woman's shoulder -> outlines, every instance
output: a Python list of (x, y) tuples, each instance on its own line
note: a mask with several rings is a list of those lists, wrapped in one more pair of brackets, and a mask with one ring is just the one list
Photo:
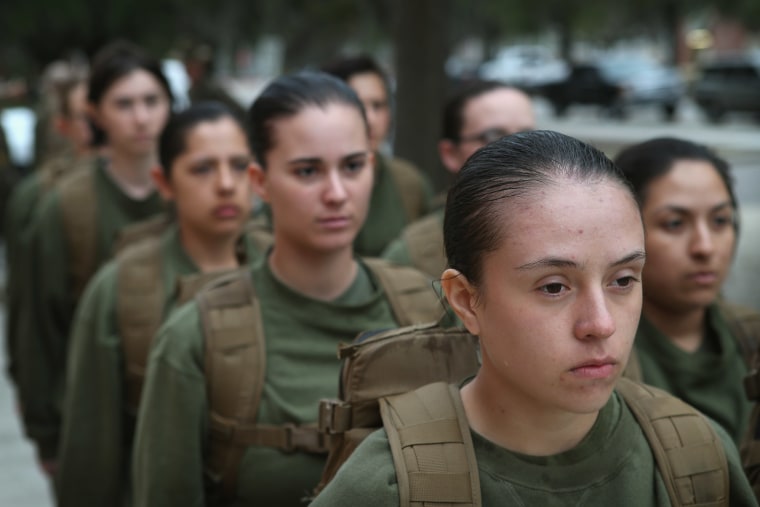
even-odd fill
[(183, 373), (196, 376), (203, 376), (203, 334), (199, 310), (197, 302), (192, 300), (176, 309), (167, 319), (157, 333), (151, 351), (150, 360), (162, 362)]
[(317, 497), (311, 505), (315, 507), (324, 506), (346, 507), (358, 505), (383, 507), (399, 505), (398, 490), (395, 469), (387, 435), (384, 429), (379, 429), (368, 436), (341, 467), (335, 477)]

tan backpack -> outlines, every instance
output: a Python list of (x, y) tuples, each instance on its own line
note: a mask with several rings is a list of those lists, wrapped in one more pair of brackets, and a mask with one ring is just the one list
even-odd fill
[[(479, 507), (481, 503), (477, 464), (469, 428), (457, 387), (437, 382), (411, 392), (380, 399), (380, 409), (395, 464), (401, 506), (426, 507), (437, 504)], [(616, 389), (633, 413), (648, 441), (673, 506), (729, 506), (729, 484), (728, 465), (722, 442), (708, 420), (693, 408), (663, 391), (622, 378)]]
[[(341, 378), (341, 401), (323, 401), (320, 408), (320, 426), (333, 444), (317, 493), (326, 485), (364, 437), (379, 427), (380, 418), (388, 436), (396, 468), (401, 506), (446, 505), (479, 506), (481, 502), (477, 466), (469, 428), (456, 384), (477, 372), (476, 338), (464, 330), (444, 329), (432, 325), (405, 328), (379, 334), (365, 341), (341, 349), (341, 357), (345, 358)], [(721, 441), (709, 422), (693, 408), (660, 390), (622, 379), (616, 388), (634, 414), (650, 444), (674, 506), (711, 506), (728, 505), (728, 467)], [(404, 354), (392, 355), (393, 351), (416, 347), (441, 352), (440, 343), (447, 343), (450, 349), (427, 363), (423, 358)], [(433, 368), (430, 378), (435, 383), (416, 389), (413, 384), (428, 375), (413, 372)], [(392, 367), (394, 371), (410, 371), (411, 375), (400, 380), (383, 373)], [(457, 370), (451, 365), (451, 360), (462, 361)], [(440, 338), (429, 344), (424, 342), (431, 337)]]
[[(210, 416), (210, 430), (206, 463), (206, 475), (213, 485), (219, 487), (222, 495), (233, 498), (236, 493), (239, 464), (247, 447), (254, 445), (274, 447), (287, 452), (296, 451), (325, 454), (327, 450), (324, 434), (319, 431), (316, 424), (300, 425), (266, 425), (257, 423), (256, 418), (261, 399), (265, 375), (265, 338), (263, 332), (260, 305), (249, 271), (245, 270), (228, 276), (200, 292), (196, 297), (200, 312), (205, 342), (204, 366), (206, 377)], [(379, 259), (363, 260), (383, 287), (396, 320), (400, 326), (437, 320), (444, 312), (427, 278), (416, 270), (391, 264)]]
[(440, 214), (435, 213), (427, 216), (409, 225), (402, 231), (401, 238), (406, 243), (410, 258), (414, 267), (428, 274), (436, 279), (440, 278), (447, 265), (447, 261), (444, 249), (443, 227)]
[[(132, 244), (118, 255), (117, 280), (116, 313), (117, 325), (121, 339), (125, 366), (125, 405), (129, 414), (136, 417), (144, 383), (150, 346), (165, 317), (164, 302), (166, 298), (164, 291), (162, 255), (162, 237), (153, 230), (141, 240)], [(207, 284), (228, 275), (230, 271), (199, 273), (184, 276), (177, 280), (176, 293), (176, 307), (189, 301)], [(244, 249), (240, 248), (238, 257), (240, 264), (245, 265), (246, 261)], [(149, 221), (149, 226), (158, 222)], [(169, 223), (165, 223), (162, 228), (168, 227)]]
[(402, 206), (405, 212), (407, 223), (411, 222), (423, 216), (428, 212), (427, 205), (425, 201), (424, 180), (422, 176), (416, 168), (408, 161), (398, 158), (386, 158), (387, 166), (389, 173), (392, 178), (399, 193)]

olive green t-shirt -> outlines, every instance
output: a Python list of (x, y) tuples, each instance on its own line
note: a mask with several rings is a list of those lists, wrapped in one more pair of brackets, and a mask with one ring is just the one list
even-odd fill
[[(27, 434), (37, 443), (41, 455), (46, 458), (54, 457), (58, 444), (60, 428), (60, 407), (65, 371), (69, 332), (77, 302), (72, 290), (71, 255), (62, 219), (60, 187), (56, 187), (43, 198), (34, 219), (31, 242), (34, 277), (31, 281), (36, 289), (29, 308), (24, 310), (21, 319), (26, 320), (27, 337), (18, 344), (18, 372), (19, 394)], [(126, 196), (105, 171), (105, 160), (97, 159), (92, 168), (95, 185), (95, 199), (80, 204), (92, 207), (91, 212), (96, 216), (96, 267), (110, 258), (112, 245), (120, 230), (127, 225), (147, 218), (162, 211), (164, 206), (156, 191), (144, 199), (138, 200)], [(81, 172), (68, 176), (86, 182)]]
[[(237, 497), (229, 500), (212, 499), (215, 492), (204, 488), (203, 470), (209, 435), (209, 410), (204, 369), (204, 340), (197, 304), (191, 303), (181, 308), (168, 320), (159, 333), (150, 357), (148, 374), (139, 415), (133, 467), (136, 505), (147, 507), (186, 505), (280, 506), (299, 505), (319, 481), (326, 456), (298, 452), (288, 453), (272, 448), (251, 446), (246, 449), (239, 469)], [(317, 420), (319, 399), (337, 397), (340, 365), (336, 352), (339, 343), (352, 341), (359, 332), (369, 329), (389, 328), (397, 325), (383, 291), (366, 267), (362, 265), (352, 286), (335, 301), (326, 302), (304, 296), (277, 280), (265, 260), (254, 267), (251, 274), (261, 306), (261, 315), (266, 345), (265, 383), (257, 421), (264, 424), (313, 423)]]
[[(483, 507), (507, 505), (524, 506), (559, 507), (584, 505), (626, 507), (671, 506), (664, 483), (658, 471), (648, 443), (633, 415), (618, 395), (614, 394), (600, 412), (596, 422), (588, 434), (575, 448), (556, 455), (541, 457), (529, 456), (512, 452), (489, 441), (471, 430), (478, 468)], [(390, 507), (399, 505), (398, 489), (393, 460), (385, 430), (379, 430), (368, 437), (344, 464), (334, 479), (311, 505), (315, 507), (354, 507)], [(716, 425), (727, 452), (730, 470), (731, 506), (757, 504), (744, 476), (737, 453), (728, 436)]]
[(707, 333), (703, 347), (692, 353), (685, 351), (675, 345), (649, 321), (642, 316), (635, 340), (635, 349), (640, 362), (643, 382), (660, 388), (687, 402), (723, 426), (737, 445), (741, 442), (749, 422), (751, 407), (743, 389), (743, 379), (747, 372), (747, 367), (736, 340), (731, 334), (717, 305), (711, 305), (707, 312)]

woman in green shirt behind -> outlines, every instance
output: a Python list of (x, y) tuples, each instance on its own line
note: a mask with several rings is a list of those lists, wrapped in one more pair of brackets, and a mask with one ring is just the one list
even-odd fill
[[(732, 330), (737, 319), (734, 308), (717, 299), (730, 268), (736, 245), (738, 228), (738, 205), (728, 164), (704, 146), (676, 138), (658, 138), (629, 147), (617, 156), (616, 163), (631, 182), (641, 206), (646, 230), (647, 263), (643, 273), (643, 311), (635, 342), (636, 361), (631, 363), (629, 372), (648, 384), (662, 388), (689, 403), (722, 425), (738, 445), (744, 437), (749, 421), (751, 405), (744, 391), (743, 379), (748, 370), (739, 338)], [(754, 336), (755, 344), (760, 336)]]
[(41, 200), (35, 214), (29, 240), (33, 254), (22, 283), (35, 287), (19, 314), (19, 328), (23, 335), (17, 342), (19, 398), (27, 435), (37, 444), (39, 456), (45, 469), (53, 474), (60, 435), (61, 407), (69, 334), (76, 307), (87, 283), (99, 266), (111, 258), (114, 242), (121, 230), (130, 224), (144, 220), (163, 211), (164, 205), (150, 177), (150, 170), (156, 166), (158, 138), (169, 117), (172, 101), (170, 89), (159, 62), (139, 48), (125, 42), (115, 42), (101, 49), (93, 60), (87, 90), (88, 113), (100, 137), (106, 137), (101, 157), (97, 157), (90, 165), (65, 178)]
[[(630, 401), (646, 389), (628, 382), (624, 393), (616, 386), (631, 352), (642, 303), (641, 275), (646, 256), (642, 219), (632, 191), (611, 161), (595, 148), (556, 132), (534, 131), (507, 136), (479, 150), (465, 164), (449, 192), (445, 209), (444, 244), (450, 267), (441, 276), (446, 298), (469, 332), (479, 337), (483, 365), (471, 381), (449, 393), (459, 419), (441, 417), (428, 426), (410, 425), (394, 434), (380, 429), (363, 442), (313, 503), (313, 507), (428, 505), (442, 504), (547, 506), (594, 505), (633, 507), (671, 505), (667, 484)], [(756, 505), (728, 434), (688, 407), (700, 430), (716, 437), (708, 444), (727, 456), (725, 474), (716, 475), (721, 486), (710, 487), (712, 476), (693, 477), (695, 497), (726, 500), (721, 505)], [(418, 420), (422, 412), (439, 413), (443, 398), (424, 400), (430, 386), (380, 403), (385, 415)], [(462, 428), (461, 439), (474, 455), (458, 460), (456, 438)], [(656, 406), (663, 409), (684, 404), (662, 392)], [(697, 445), (703, 462), (709, 461), (705, 448)], [(677, 488), (689, 492), (691, 476)], [(666, 431), (670, 422), (666, 417), (656, 421)], [(398, 472), (402, 459), (411, 473)], [(395, 435), (392, 455), (389, 434)], [(668, 449), (679, 446), (672, 441), (665, 444)]]
[[(249, 114), (253, 150), (257, 160), (251, 172), (255, 191), (272, 209), (274, 242), (264, 261), (234, 278), (205, 289), (195, 302), (178, 310), (160, 329), (150, 356), (143, 400), (139, 412), (133, 466), (136, 505), (144, 507), (187, 505), (285, 506), (300, 505), (319, 481), (326, 455), (315, 428), (319, 399), (337, 397), (340, 363), (335, 353), (340, 342), (349, 342), (362, 330), (397, 327), (400, 318), (372, 262), (366, 262), (354, 255), (353, 242), (367, 215), (373, 181), (373, 159), (364, 111), (355, 93), (342, 81), (322, 73), (301, 73), (275, 79), (252, 104)], [(417, 279), (418, 299), (430, 309), (421, 320), (434, 320), (442, 312), (425, 276), (411, 269), (385, 265), (385, 274), (395, 270), (407, 283)], [(201, 310), (213, 295), (240, 284), (256, 295), (255, 304), (240, 306), (232, 303), (211, 314)], [(223, 418), (219, 398), (231, 399), (235, 415)], [(220, 469), (215, 467), (221, 454), (230, 457)], [(258, 396), (253, 385), (258, 375), (263, 378)], [(226, 325), (224, 336), (210, 332)], [(250, 365), (251, 348), (259, 352)], [(225, 294), (225, 299), (236, 300), (236, 294)], [(249, 346), (256, 335), (263, 340)]]
[(146, 363), (150, 342), (160, 323), (178, 305), (193, 294), (181, 290), (180, 280), (203, 272), (202, 281), (236, 268), (252, 254), (252, 248), (241, 240), (241, 233), (251, 208), (252, 190), (248, 173), (252, 159), (245, 130), (240, 121), (221, 103), (200, 103), (172, 118), (160, 138), (159, 153), (161, 168), (154, 171), (153, 177), (162, 196), (175, 205), (176, 219), (161, 236), (149, 238), (129, 247), (101, 269), (91, 282), (78, 308), (71, 335), (62, 435), (56, 484), (57, 499), (59, 507), (118, 505), (129, 504), (132, 437), (142, 378), (140, 372)]

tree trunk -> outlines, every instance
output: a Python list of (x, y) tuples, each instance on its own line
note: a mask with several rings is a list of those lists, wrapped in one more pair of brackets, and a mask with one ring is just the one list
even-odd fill
[(393, 29), (394, 51), (397, 83), (396, 98), (396, 120), (395, 153), (399, 156), (410, 160), (426, 173), (437, 189), (443, 189), (446, 183), (445, 175), (441, 169), (437, 151), (437, 143), (441, 128), (442, 108), (447, 88), (447, 81), (444, 66), (447, 55), (449, 0), (394, 0), (395, 21)]

